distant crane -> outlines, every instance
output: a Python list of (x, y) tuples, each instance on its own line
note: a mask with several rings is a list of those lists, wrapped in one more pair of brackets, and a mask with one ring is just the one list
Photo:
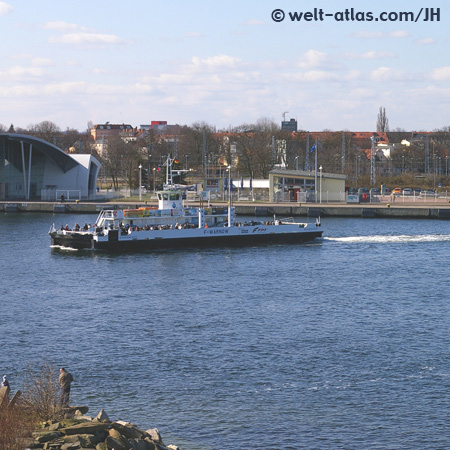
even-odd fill
[(286, 121), (286, 114), (290, 113), (288, 112), (290, 111), (286, 111), (282, 114), (283, 118), (283, 121)]

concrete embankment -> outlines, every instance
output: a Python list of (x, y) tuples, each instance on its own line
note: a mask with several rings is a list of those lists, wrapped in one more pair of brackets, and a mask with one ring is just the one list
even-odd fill
[[(240, 202), (234, 204), (237, 215), (258, 216), (265, 217), (274, 215), (281, 216), (304, 217), (329, 217), (382, 218), (412, 218), (435, 219), (450, 219), (450, 203), (442, 201), (425, 204), (412, 203), (392, 204), (326, 204), (266, 203), (256, 204), (252, 202)], [(132, 209), (141, 206), (151, 206), (144, 203), (128, 203), (124, 202), (110, 203), (81, 202), (77, 203), (29, 202), (0, 202), (0, 212), (11, 213), (30, 212), (96, 214), (103, 209)], [(224, 206), (224, 202), (211, 205)]]

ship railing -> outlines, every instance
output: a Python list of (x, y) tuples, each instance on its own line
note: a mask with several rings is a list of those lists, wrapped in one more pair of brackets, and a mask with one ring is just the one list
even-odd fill
[(293, 217), (287, 217), (289, 218), (284, 218), (279, 220), (280, 223), (295, 223), (295, 221)]

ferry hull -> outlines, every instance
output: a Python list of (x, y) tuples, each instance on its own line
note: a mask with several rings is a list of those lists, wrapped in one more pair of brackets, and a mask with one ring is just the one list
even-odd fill
[(82, 234), (78, 233), (70, 234), (59, 234), (56, 232), (52, 232), (54, 233), (50, 233), (51, 241), (51, 246), (57, 246), (71, 248), (80, 250), (83, 249), (89, 249), (93, 248), (93, 234)]
[(317, 228), (313, 230), (302, 229), (298, 231), (279, 231), (285, 226), (275, 227), (276, 231), (264, 230), (258, 227), (180, 230), (142, 231), (134, 232), (129, 235), (123, 236), (116, 230), (110, 231), (107, 235), (79, 234), (75, 233), (68, 235), (52, 233), (51, 238), (52, 245), (77, 249), (91, 249), (116, 253), (131, 252), (143, 252), (162, 249), (221, 247), (234, 247), (273, 244), (296, 244), (311, 241), (322, 236), (323, 231)]
[(259, 235), (241, 235), (202, 237), (178, 238), (167, 238), (157, 239), (121, 241), (114, 242), (104, 241), (94, 242), (94, 249), (112, 252), (143, 252), (162, 249), (199, 248), (224, 247), (235, 247), (259, 245), (274, 244), (297, 244), (311, 241), (322, 236), (323, 231), (319, 230), (295, 234), (286, 233)]

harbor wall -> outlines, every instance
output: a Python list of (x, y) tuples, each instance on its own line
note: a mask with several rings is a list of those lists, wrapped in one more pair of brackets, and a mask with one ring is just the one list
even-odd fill
[[(237, 214), (243, 216), (257, 216), (265, 217), (274, 215), (288, 217), (339, 217), (396, 218), (450, 219), (450, 204), (441, 202), (430, 205), (404, 204), (396, 206), (390, 205), (369, 205), (329, 204), (307, 204), (303, 205), (295, 204), (285, 204), (267, 203), (263, 204), (247, 203), (234, 204)], [(96, 214), (103, 209), (131, 209), (150, 205), (131, 203), (81, 203), (29, 202), (0, 202), (0, 212), (9, 213), (29, 212), (52, 213), (65, 213)], [(224, 206), (223, 202), (217, 206)]]

